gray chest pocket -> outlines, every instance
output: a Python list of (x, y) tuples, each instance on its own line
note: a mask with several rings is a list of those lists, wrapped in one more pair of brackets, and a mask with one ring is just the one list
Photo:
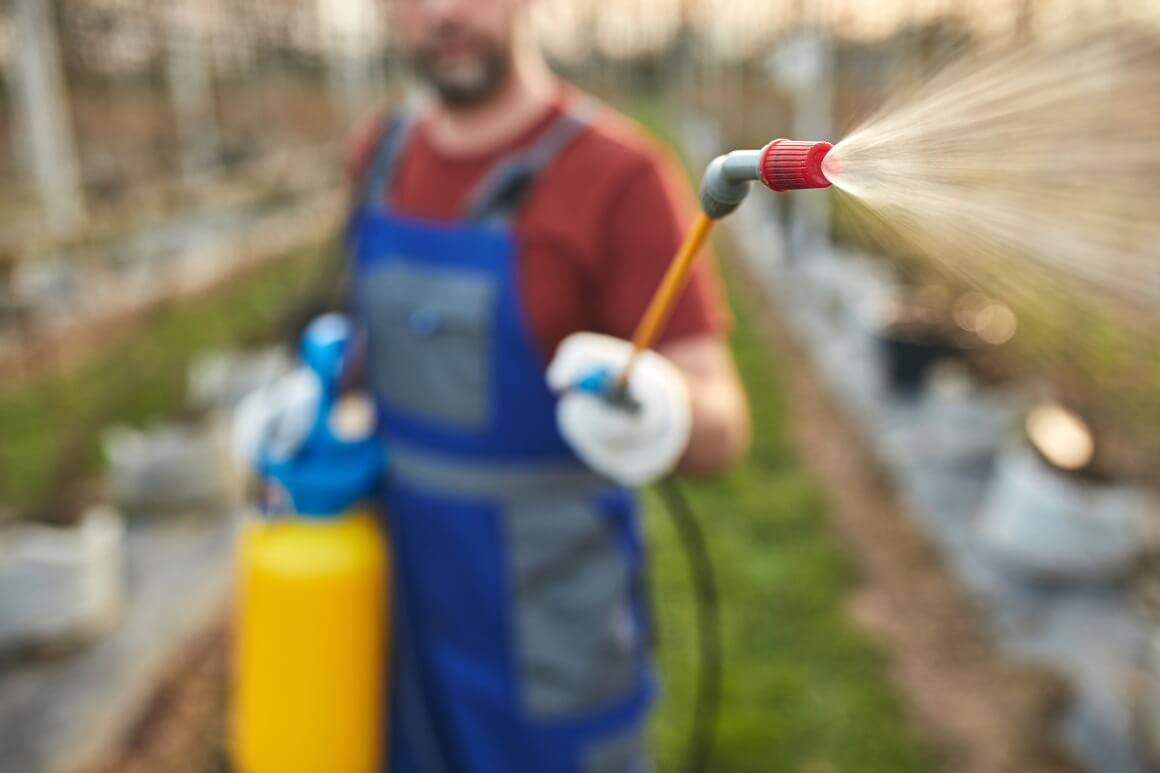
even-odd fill
[(491, 392), (489, 331), (494, 313), (496, 286), (486, 277), (444, 272), (394, 262), (368, 275), (359, 288), (359, 299), (368, 327), (369, 373), (377, 393), (391, 406), (426, 418), (466, 427), (479, 427), (487, 421)]
[(628, 564), (608, 523), (588, 503), (563, 500), (510, 505), (505, 516), (515, 594), (515, 633), (524, 702), (530, 711), (539, 717), (564, 717), (597, 709), (609, 701), (624, 697), (636, 684), (640, 655), (640, 637), (631, 613), (631, 579)]

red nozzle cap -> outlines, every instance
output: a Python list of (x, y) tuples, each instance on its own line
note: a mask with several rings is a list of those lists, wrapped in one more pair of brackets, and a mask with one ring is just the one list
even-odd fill
[(828, 188), (831, 184), (822, 171), (822, 163), (833, 146), (828, 142), (797, 141), (780, 139), (772, 142), (763, 150), (761, 164), (761, 178), (763, 183), (774, 191), (783, 192), (788, 190)]

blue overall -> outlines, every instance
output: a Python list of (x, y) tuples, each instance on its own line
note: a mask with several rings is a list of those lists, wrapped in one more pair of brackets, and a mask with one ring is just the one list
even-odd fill
[(408, 121), (397, 121), (385, 132), (369, 174), (364, 200), (351, 223), (352, 305), (366, 331), (368, 370), (390, 454), (386, 512), (396, 563), (389, 770), (407, 773), (635, 773), (649, 769), (642, 737), (655, 686), (648, 660), (642, 569), (643, 556), (634, 496), (585, 469), (556, 429), (556, 400), (545, 384), (545, 365), (529, 330), (517, 283), (518, 244), (509, 225), (540, 174), (584, 127), (583, 117), (567, 113), (531, 148), (499, 163), (475, 190), (460, 224), (430, 222), (393, 213), (387, 203), (397, 159), (408, 135)]

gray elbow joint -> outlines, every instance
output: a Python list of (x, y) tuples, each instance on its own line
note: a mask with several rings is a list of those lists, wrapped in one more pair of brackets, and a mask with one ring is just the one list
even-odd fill
[(719, 219), (733, 213), (741, 204), (749, 192), (753, 181), (760, 179), (760, 151), (741, 150), (720, 156), (712, 161), (707, 168), (701, 185), (700, 200), (702, 209), (707, 216), (714, 219)]

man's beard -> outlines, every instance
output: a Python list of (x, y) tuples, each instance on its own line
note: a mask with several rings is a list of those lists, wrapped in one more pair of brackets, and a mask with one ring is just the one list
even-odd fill
[[(411, 57), (413, 66), (417, 74), (434, 88), (443, 102), (454, 107), (466, 107), (485, 102), (499, 91), (507, 81), (512, 69), (512, 58), (509, 50), (494, 42), (477, 37), (470, 37), (478, 56), (465, 67), (442, 67), (438, 64), (437, 45), (420, 47), (413, 52)], [(440, 34), (465, 38), (469, 35), (458, 28), (443, 28)]]

